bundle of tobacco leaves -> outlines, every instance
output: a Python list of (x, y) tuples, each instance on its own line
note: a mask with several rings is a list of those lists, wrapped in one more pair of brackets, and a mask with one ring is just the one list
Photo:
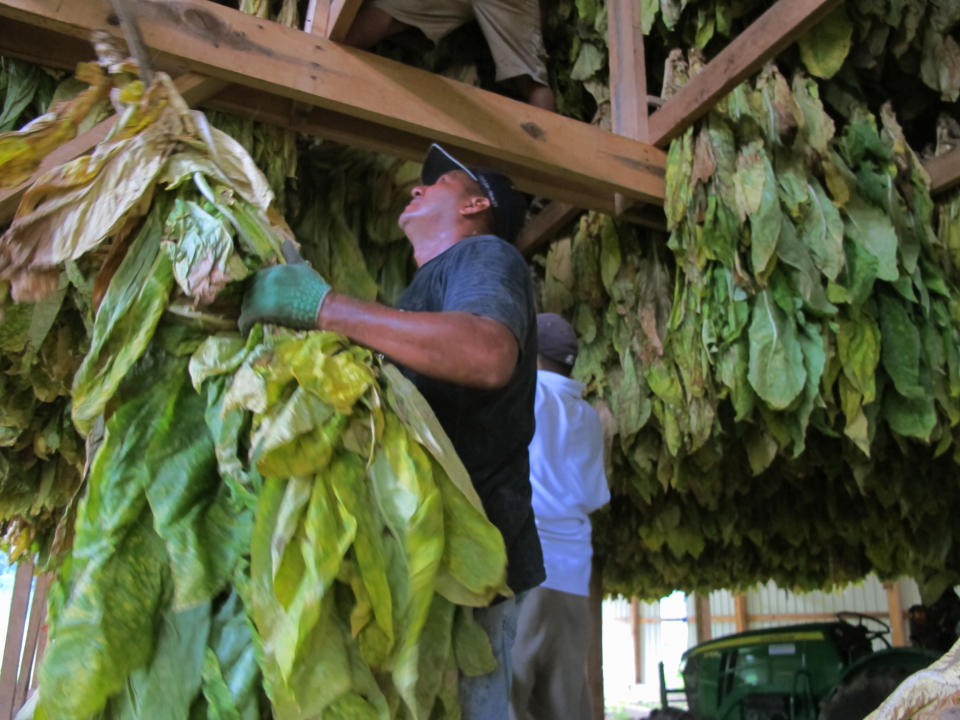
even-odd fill
[(669, 257), (660, 235), (638, 233), (599, 215), (586, 215), (572, 239), (553, 246), (545, 260), (544, 307), (570, 315), (584, 345), (573, 373), (587, 382), (611, 422), (614, 500), (597, 527), (607, 589), (652, 596), (677, 588), (737, 587), (772, 578), (785, 587), (814, 588), (858, 579), (870, 571), (944, 581), (960, 572), (951, 518), (960, 501), (955, 481), (960, 408), (960, 310), (952, 250), (957, 229), (954, 200), (941, 205), (937, 223), (926, 177), (888, 104), (876, 115), (856, 104), (838, 125), (823, 106), (817, 82), (800, 71), (789, 81), (771, 64), (757, 78), (736, 88), (704, 120), (672, 144), (668, 155), (666, 205)]
[[(423, 399), (396, 369), (334, 334), (255, 327), (245, 339), (234, 328), (245, 277), (282, 259), (281, 246), (295, 236), (279, 213), (267, 180), (240, 144), (186, 107), (165, 75), (146, 88), (128, 63), (110, 58), (80, 71), (91, 87), (21, 130), (0, 136), (0, 184), (15, 185), (56, 145), (70, 138), (108, 94), (118, 103), (116, 127), (92, 153), (44, 174), (24, 194), (16, 215), (0, 240), (5, 383), (0, 500), (5, 523), (17, 518), (35, 534), (20, 537), (20, 552), (36, 553), (38, 536), (46, 538), (47, 567), (57, 574), (50, 598), (49, 644), (41, 667), (37, 718), (154, 717), (400, 718), (459, 717), (458, 675), (488, 672), (494, 662), (488, 642), (468, 611), (506, 590), (503, 539), (485, 517), (468, 475)], [(331, 271), (349, 243), (312, 244), (328, 261), (333, 286), (352, 293), (356, 273)], [(36, 533), (49, 508), (55, 530)], [(314, 232), (324, 235), (324, 219), (313, 219)]]

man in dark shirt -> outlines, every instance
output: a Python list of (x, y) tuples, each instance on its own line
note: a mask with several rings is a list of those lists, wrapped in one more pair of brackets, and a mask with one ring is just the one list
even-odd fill
[(429, 402), (469, 472), (488, 517), (504, 537), (508, 562), (508, 584), (516, 595), (475, 613), (487, 631), (500, 667), (489, 676), (461, 679), (461, 702), (465, 719), (507, 718), (511, 654), (519, 597), (544, 579), (542, 556), (532, 510), (527, 448), (534, 431), (533, 403), (536, 384), (536, 321), (532, 286), (525, 261), (511, 243), (524, 222), (524, 202), (507, 177), (492, 171), (467, 168), (435, 144), (427, 154), (421, 178), (398, 222), (412, 245), (418, 269), (395, 309), (332, 291), (324, 279), (304, 263), (274, 266), (258, 272), (245, 296), (239, 325), (244, 332), (257, 321), (298, 328), (332, 330), (382, 353), (401, 366)]

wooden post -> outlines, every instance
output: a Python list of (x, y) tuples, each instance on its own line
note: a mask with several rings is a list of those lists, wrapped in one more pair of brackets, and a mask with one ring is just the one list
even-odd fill
[(748, 613), (746, 596), (742, 594), (738, 594), (734, 596), (735, 610), (735, 618), (736, 632), (742, 632), (748, 629)]
[[(608, 0), (608, 32), (612, 132), (648, 143), (649, 134), (646, 73), (641, 16), (642, 9), (640, 0)], [(615, 214), (619, 216), (635, 204), (618, 192), (615, 196)]]
[(330, 9), (330, 0), (309, 0), (304, 19), (304, 31), (309, 34), (314, 34), (325, 37)]
[(907, 645), (906, 636), (904, 625), (904, 616), (900, 591), (900, 581), (882, 583), (887, 597), (889, 623), (891, 628), (891, 641), (893, 646), (898, 647)]
[(695, 608), (696, 635), (698, 644), (711, 639), (711, 616), (709, 595), (706, 594), (696, 593), (694, 597)]
[(608, 0), (608, 31), (612, 129), (615, 133), (646, 142), (649, 135), (648, 124), (647, 89), (641, 17), (641, 0)]
[(592, 720), (604, 720), (605, 712), (603, 686), (602, 617), (602, 602), (603, 598), (602, 575), (602, 562), (594, 555), (590, 584), (590, 639), (587, 656), (587, 687), (591, 706)]
[(21, 708), (26, 701), (29, 689), (35, 685), (35, 667), (40, 659), (42, 650), (39, 646), (41, 630), (46, 618), (48, 590), (52, 581), (52, 574), (45, 573), (36, 578), (30, 606), (29, 621), (21, 659), (19, 675), (17, 681), (13, 707), (15, 712)]
[(634, 682), (638, 684), (643, 682), (643, 664), (642, 643), (639, 608), (639, 602), (636, 598), (632, 598), (630, 619), (633, 644), (634, 665), (635, 669), (634, 676)]
[(16, 693), (19, 662), (33, 577), (34, 565), (28, 561), (22, 561), (17, 566), (2, 661), (0, 668), (0, 720), (11, 720), (16, 709), (14, 704)]

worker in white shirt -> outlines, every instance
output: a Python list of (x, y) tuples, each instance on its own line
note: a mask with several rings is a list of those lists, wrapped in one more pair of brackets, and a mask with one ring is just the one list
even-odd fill
[(558, 314), (538, 314), (538, 366), (535, 405), (536, 430), (529, 447), (534, 516), (543, 551), (546, 581), (529, 592), (521, 606), (513, 652), (513, 684), (511, 694), (511, 720), (587, 720), (591, 717), (586, 678), (586, 664), (590, 630), (588, 597), (592, 559), (591, 526), (589, 514), (609, 502), (610, 496), (603, 465), (603, 430), (597, 412), (582, 398), (583, 384), (569, 377), (577, 354), (578, 342), (572, 327)]

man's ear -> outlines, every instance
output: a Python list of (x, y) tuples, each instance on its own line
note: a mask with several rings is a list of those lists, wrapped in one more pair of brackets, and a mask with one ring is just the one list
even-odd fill
[(461, 206), (460, 211), (461, 215), (466, 216), (474, 216), (486, 210), (492, 206), (488, 197), (481, 195), (475, 195), (469, 197), (465, 203)]

